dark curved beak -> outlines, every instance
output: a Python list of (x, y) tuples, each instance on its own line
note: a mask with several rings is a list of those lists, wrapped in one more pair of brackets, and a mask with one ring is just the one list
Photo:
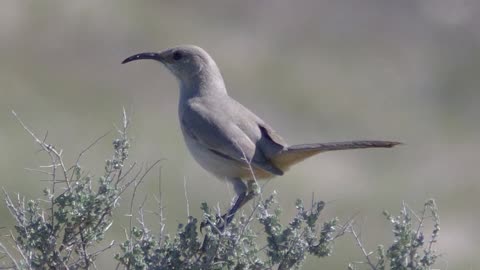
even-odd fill
[(163, 58), (164, 59), (161, 53), (153, 52), (147, 52), (143, 53), (140, 53), (129, 57), (122, 61), (122, 65), (123, 64), (134, 61), (139, 60), (145, 59), (149, 59), (158, 61), (163, 62)]

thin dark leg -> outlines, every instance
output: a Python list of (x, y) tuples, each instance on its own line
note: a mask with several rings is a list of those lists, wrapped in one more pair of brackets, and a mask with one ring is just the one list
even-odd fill
[(232, 220), (237, 211), (242, 207), (248, 202), (255, 197), (255, 192), (252, 192), (250, 184), (247, 188), (247, 185), (240, 179), (236, 179), (232, 181), (234, 186), (235, 191), (237, 194), (237, 199), (231, 209), (224, 215), (222, 217), (225, 223), (225, 225), (228, 225)]
[[(237, 194), (237, 198), (234, 204), (227, 213), (223, 215), (217, 219), (217, 228), (222, 232), (226, 226), (231, 223), (237, 211), (242, 207), (248, 202), (255, 197), (256, 193), (251, 190), (251, 185), (247, 186), (240, 178), (230, 179), (234, 187), (235, 193)], [(201, 227), (202, 228), (207, 225), (205, 222), (202, 222)]]
[(248, 197), (246, 192), (241, 192), (243, 193), (239, 194), (235, 202), (235, 203), (229, 211), (224, 215), (222, 217), (225, 223), (225, 225), (228, 225), (232, 220), (236, 212), (244, 205), (245, 201), (246, 198)]

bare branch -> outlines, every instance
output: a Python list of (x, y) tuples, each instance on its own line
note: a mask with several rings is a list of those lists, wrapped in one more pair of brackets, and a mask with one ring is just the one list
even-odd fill
[[(55, 179), (55, 170), (58, 165), (62, 170), (68, 187), (70, 188), (69, 179), (67, 174), (67, 170), (64, 164), (62, 156), (62, 150), (56, 150), (54, 146), (46, 143), (44, 140), (40, 140), (34, 133), (34, 132), (30, 130), (13, 109), (12, 113), (16, 119), (21, 125), (27, 133), (29, 133), (38, 145), (40, 145), (42, 149), (50, 155), (52, 162), (52, 181), (56, 180)], [(55, 183), (52, 184), (52, 192), (56, 191), (55, 190)], [(45, 140), (46, 138), (48, 136), (45, 136)]]
[(152, 164), (152, 165), (148, 167), (138, 181), (139, 182), (136, 181), (137, 177), (136, 177), (131, 181), (125, 185), (129, 185), (131, 183), (135, 182), (133, 191), (130, 203), (130, 207), (129, 216), (130, 214), (129, 227), (130, 235), (128, 239), (131, 239), (132, 230), (133, 222), (133, 206), (136, 193), (138, 187), (143, 181), (146, 176), (156, 165), (160, 163), (161, 160), (157, 160), (157, 161)]
[[(111, 133), (111, 129), (104, 134), (96, 139), (89, 145), (79, 153), (75, 162), (75, 165), (70, 168), (69, 170), (70, 170), (76, 167), (77, 167), (78, 169), (80, 160), (85, 153), (94, 146), (101, 140), (107, 136), (107, 135)], [(71, 178), (73, 178), (73, 173), (75, 172), (72, 172)]]
[(115, 242), (113, 239), (110, 244), (106, 247), (90, 254), (91, 258), (93, 259), (95, 258), (100, 254), (113, 247), (115, 243)]
[(51, 172), (45, 171), (38, 169), (24, 168), (24, 170), (32, 172), (36, 172), (46, 174), (52, 176), (53, 174)]
[(367, 261), (367, 263), (371, 268), (373, 270), (377, 270), (377, 267), (373, 263), (370, 258), (369, 256), (373, 253), (371, 252), (367, 252), (362, 242), (361, 241), (359, 236), (353, 227), (353, 225), (349, 227), (352, 234), (356, 240), (358, 246), (359, 246)]
[(186, 177), (184, 177), (184, 193), (186, 201), (186, 207), (187, 213), (187, 217), (190, 217), (190, 209), (188, 195), (186, 179)]
[(14, 257), (2, 243), (0, 241), (0, 247), (6, 255), (12, 262), (14, 264), (14, 268), (16, 269), (20, 269), (19, 265)]

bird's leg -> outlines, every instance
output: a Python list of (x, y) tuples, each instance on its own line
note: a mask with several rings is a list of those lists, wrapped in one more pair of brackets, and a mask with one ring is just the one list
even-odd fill
[[(235, 202), (228, 212), (217, 219), (217, 228), (222, 232), (226, 226), (231, 223), (236, 212), (248, 202), (258, 194), (253, 189), (253, 181), (250, 181), (248, 187), (241, 178), (235, 178), (230, 180), (234, 187), (235, 192), (237, 195)], [(208, 224), (202, 223), (201, 228), (202, 228)]]
[(238, 197), (237, 198), (234, 204), (230, 210), (224, 215), (222, 217), (225, 223), (225, 225), (228, 225), (232, 220), (236, 212), (247, 203), (257, 195), (257, 193), (253, 188), (253, 181), (249, 181), (248, 187), (241, 179), (236, 179), (234, 180), (233, 181), (234, 189)]
[(245, 203), (247, 197), (248, 197), (246, 192), (242, 192), (242, 193), (238, 195), (236, 200), (234, 204), (227, 213), (222, 216), (222, 218), (225, 223), (225, 225), (228, 225), (232, 220), (235, 214)]
[[(236, 193), (237, 197), (233, 206), (229, 210), (226, 214), (217, 217), (216, 225), (218, 230), (223, 231), (226, 226), (231, 222), (236, 212), (243, 206), (245, 202), (244, 202), (248, 195), (247, 194), (248, 186), (239, 178), (233, 178), (229, 179), (233, 185), (235, 193)], [(209, 222), (203, 221), (200, 227), (201, 231)]]
[(229, 224), (232, 220), (236, 212), (245, 204), (245, 199), (248, 197), (247, 192), (248, 188), (241, 178), (235, 178), (231, 180), (231, 181), (233, 185), (235, 193), (237, 194), (237, 198), (234, 204), (227, 213), (222, 216), (222, 220), (223, 220), (225, 226)]

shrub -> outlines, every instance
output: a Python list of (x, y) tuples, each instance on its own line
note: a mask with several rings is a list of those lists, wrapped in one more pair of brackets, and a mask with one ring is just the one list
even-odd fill
[[(190, 216), (184, 224), (179, 224), (175, 234), (169, 235), (166, 231), (161, 206), (158, 212), (162, 223), (160, 232), (154, 233), (144, 221), (143, 204), (134, 207), (134, 197), (138, 186), (159, 161), (145, 168), (139, 168), (135, 163), (127, 164), (130, 141), (127, 133), (129, 121), (124, 110), (122, 125), (118, 132), (118, 137), (113, 142), (113, 155), (106, 161), (103, 175), (95, 179), (79, 163), (85, 153), (107, 134), (101, 136), (79, 154), (74, 164), (68, 166), (64, 163), (62, 151), (38, 137), (13, 113), (23, 127), (50, 158), (49, 171), (41, 171), (49, 176), (49, 187), (44, 190), (43, 199), (31, 200), (19, 195), (13, 197), (4, 190), (6, 204), (16, 224), (10, 238), (0, 243), (0, 252), (5, 255), (1, 258), (3, 268), (24, 269), (84, 269), (95, 268), (95, 260), (108, 249), (115, 248), (116, 254), (112, 261), (117, 267), (128, 269), (283, 269), (300, 268), (307, 256), (325, 257), (330, 255), (335, 240), (347, 234), (353, 235), (366, 260), (363, 264), (372, 269), (427, 269), (434, 264), (437, 256), (433, 247), (438, 238), (439, 228), (438, 212), (434, 200), (428, 200), (419, 216), (404, 204), (399, 216), (385, 215), (393, 227), (393, 243), (387, 248), (380, 244), (375, 252), (368, 252), (358, 237), (353, 220), (341, 225), (336, 218), (327, 220), (319, 219), (326, 203), (313, 200), (308, 210), (300, 199), (296, 201), (296, 214), (287, 225), (280, 222), (281, 211), (274, 193), (264, 198), (261, 191), (254, 202), (252, 210), (247, 214), (240, 214), (228, 225), (222, 228), (221, 210), (202, 203), (203, 215), (200, 219)], [(106, 243), (105, 234), (113, 224), (112, 218), (121, 198), (129, 188), (132, 193), (130, 203), (130, 219), (125, 240), (118, 245), (113, 241)], [(425, 240), (423, 230), (426, 219), (433, 219), (433, 231), (429, 241)], [(348, 269), (357, 269), (359, 262), (349, 264)], [(137, 214), (132, 213), (134, 208), (139, 209)], [(7, 248), (6, 242), (11, 244), (13, 248)]]

